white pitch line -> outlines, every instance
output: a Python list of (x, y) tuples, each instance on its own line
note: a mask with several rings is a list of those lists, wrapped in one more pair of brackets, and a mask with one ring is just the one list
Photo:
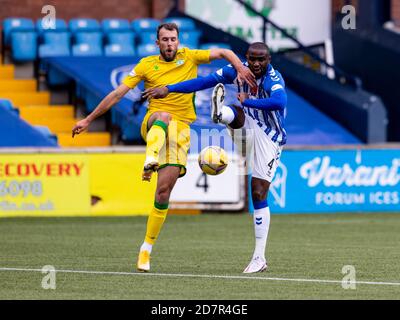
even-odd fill
[[(282, 278), (263, 277), (257, 276), (227, 276), (221, 275), (191, 274), (179, 274), (157, 273), (149, 273), (127, 272), (98, 271), (70, 270), (57, 270), (56, 268), (55, 272), (58, 273), (91, 274), (98, 275), (112, 275), (135, 276), (177, 277), (200, 278), (225, 279), (255, 280), (259, 280), (297, 282), (331, 283), (342, 284), (342, 281), (338, 280), (310, 279)], [(400, 282), (385, 282), (363, 281), (355, 281), (354, 284), (359, 285), (359, 284), (374, 285), (400, 286)], [(0, 268), (0, 271), (12, 271), (33, 272), (48, 273), (49, 271), (42, 272), (42, 269), (16, 268)]]

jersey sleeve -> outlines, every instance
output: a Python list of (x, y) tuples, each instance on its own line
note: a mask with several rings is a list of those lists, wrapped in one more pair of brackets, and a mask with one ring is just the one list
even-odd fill
[(123, 80), (122, 83), (126, 85), (130, 88), (133, 89), (140, 81), (144, 80), (145, 66), (144, 64), (141, 60), (131, 71)]
[(214, 86), (218, 84), (218, 81), (211, 75), (209, 75), (205, 77), (200, 77), (182, 82), (172, 85), (167, 85), (166, 87), (168, 88), (169, 92), (188, 93), (189, 93), (202, 90), (213, 87)]
[(280, 91), (285, 91), (285, 83), (283, 78), (281, 74), (277, 71), (273, 70), (268, 75), (267, 81), (264, 82), (264, 89), (268, 94), (270, 96), (274, 93)]
[(224, 67), (211, 74), (211, 76), (215, 78), (216, 79), (218, 83), (228, 84), (232, 84), (236, 78), (237, 77), (237, 73), (235, 69), (231, 66), (233, 65), (228, 65)]
[(187, 53), (189, 57), (194, 63), (198, 65), (201, 64), (206, 64), (210, 63), (210, 50), (195, 50), (187, 49)]

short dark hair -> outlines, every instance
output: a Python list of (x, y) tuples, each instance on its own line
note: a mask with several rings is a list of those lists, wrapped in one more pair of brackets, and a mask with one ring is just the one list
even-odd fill
[(267, 44), (266, 44), (262, 42), (255, 42), (253, 43), (249, 46), (248, 51), (252, 49), (255, 50), (266, 50), (267, 54), (270, 55), (270, 50)]
[(175, 23), (162, 23), (164, 24), (160, 24), (157, 29), (157, 39), (159, 39), (159, 35), (160, 31), (162, 28), (166, 29), (170, 31), (176, 30), (178, 37), (179, 35), (179, 28), (177, 24)]

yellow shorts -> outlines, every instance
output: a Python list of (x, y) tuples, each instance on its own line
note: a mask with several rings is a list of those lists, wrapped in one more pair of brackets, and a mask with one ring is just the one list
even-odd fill
[[(168, 133), (166, 138), (166, 142), (163, 147), (160, 151), (159, 155), (159, 159), (160, 169), (161, 169), (167, 166), (176, 166), (181, 168), (180, 175), (179, 177), (183, 177), (186, 173), (187, 156), (190, 146), (190, 128), (189, 124), (183, 121), (177, 119), (171, 115), (172, 118), (168, 126)], [(147, 125), (148, 121), (150, 117), (154, 112), (147, 112), (143, 120), (141, 127), (141, 134), (144, 140), (146, 141), (147, 134), (149, 129)]]

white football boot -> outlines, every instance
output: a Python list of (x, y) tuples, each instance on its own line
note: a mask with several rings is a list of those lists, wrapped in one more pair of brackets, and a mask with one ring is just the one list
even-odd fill
[(159, 168), (159, 163), (157, 159), (152, 157), (147, 157), (144, 164), (144, 167), (142, 175), (142, 180), (144, 181), (148, 181), (148, 183), (151, 179), (153, 172), (156, 172)]
[(244, 273), (255, 273), (262, 272), (266, 270), (268, 266), (266, 261), (265, 258), (258, 256), (254, 257), (253, 257), (248, 266), (247, 266), (243, 272)]
[(150, 255), (149, 251), (145, 250), (141, 251), (139, 253), (137, 264), (137, 270), (140, 272), (149, 272), (150, 270)]
[(218, 83), (215, 87), (212, 94), (211, 109), (211, 118), (214, 123), (218, 123), (221, 122), (222, 116), (222, 109), (225, 96), (225, 89), (223, 84), (222, 83)]

